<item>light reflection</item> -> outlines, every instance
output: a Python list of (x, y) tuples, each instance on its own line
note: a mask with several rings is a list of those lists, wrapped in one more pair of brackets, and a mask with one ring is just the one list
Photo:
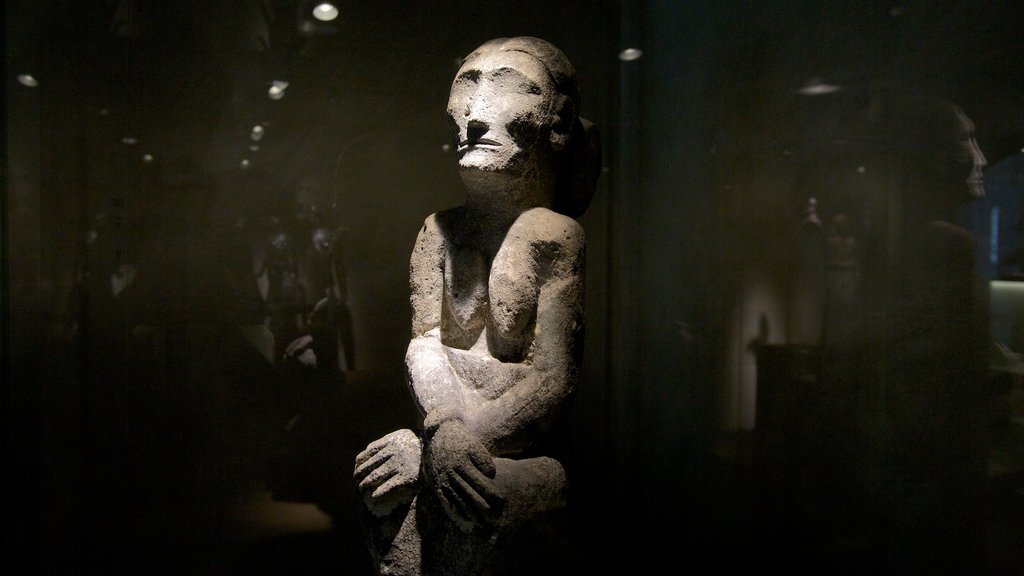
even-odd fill
[(620, 53), (618, 57), (621, 61), (634, 61), (642, 57), (643, 51), (639, 49), (635, 48), (627, 48)]
[(275, 80), (272, 84), (268, 91), (268, 96), (273, 100), (279, 100), (283, 97), (285, 93), (285, 89), (289, 86), (289, 82)]
[(313, 9), (313, 16), (317, 19), (325, 22), (334, 20), (339, 14), (338, 8), (329, 2), (322, 2)]
[(126, 136), (121, 139), (122, 144), (129, 145), (129, 146), (134, 145), (138, 143), (138, 139), (132, 136)]
[(798, 88), (798, 93), (808, 96), (814, 96), (828, 94), (841, 90), (842, 86), (824, 82), (818, 79), (812, 79), (799, 89)]
[(19, 74), (17, 77), (18, 82), (27, 87), (38, 87), (38, 81), (32, 75), (28, 74)]

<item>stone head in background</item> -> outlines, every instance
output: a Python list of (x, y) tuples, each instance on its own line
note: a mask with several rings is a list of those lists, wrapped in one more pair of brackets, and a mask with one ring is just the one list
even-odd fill
[(584, 231), (573, 218), (583, 213), (594, 192), (600, 164), (600, 147), (595, 129), (578, 116), (580, 103), (574, 69), (559, 49), (541, 39), (523, 37), (488, 41), (467, 57), (453, 81), (447, 112), (456, 139), (460, 173), (467, 193), (464, 205), (429, 215), (420, 231), (410, 261), (412, 332), (406, 358), (408, 384), (423, 419), (423, 431), (398, 430), (372, 443), (356, 457), (355, 476), (367, 510), (365, 525), (375, 568), (382, 574), (470, 574), (507, 572), (515, 553), (529, 534), (565, 506), (566, 472), (552, 451), (552, 434), (567, 414), (579, 380), (584, 318)]

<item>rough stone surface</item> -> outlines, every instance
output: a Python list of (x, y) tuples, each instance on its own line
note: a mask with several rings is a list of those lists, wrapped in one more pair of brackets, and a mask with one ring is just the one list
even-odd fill
[(515, 574), (516, 554), (531, 554), (521, 543), (536, 540), (548, 521), (566, 506), (567, 477), (563, 465), (550, 455), (551, 433), (565, 416), (578, 383), (583, 331), (585, 241), (583, 230), (573, 217), (583, 212), (593, 192), (599, 168), (599, 144), (592, 126), (578, 118), (578, 97), (573, 68), (557, 48), (535, 37), (491, 40), (469, 55), (454, 79), (447, 111), (457, 138), (460, 173), (467, 193), (465, 205), (428, 216), (420, 231), (410, 261), (412, 336), (406, 356), (408, 382), (416, 405), (424, 417), (422, 433), (400, 429), (372, 443), (356, 458), (355, 477), (365, 504), (364, 525), (371, 554), (379, 574)]

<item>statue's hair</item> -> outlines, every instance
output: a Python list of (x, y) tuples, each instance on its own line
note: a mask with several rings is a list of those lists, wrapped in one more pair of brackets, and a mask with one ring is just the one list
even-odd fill
[(488, 53), (497, 51), (520, 52), (532, 57), (540, 63), (550, 78), (557, 94), (552, 113), (558, 118), (554, 120), (552, 142), (563, 146), (558, 187), (552, 209), (568, 216), (577, 217), (584, 213), (595, 192), (601, 164), (601, 148), (599, 134), (593, 124), (579, 116), (581, 100), (574, 68), (562, 51), (549, 42), (535, 37), (522, 36), (518, 37), (493, 39), (480, 46), (465, 58), (465, 62)]

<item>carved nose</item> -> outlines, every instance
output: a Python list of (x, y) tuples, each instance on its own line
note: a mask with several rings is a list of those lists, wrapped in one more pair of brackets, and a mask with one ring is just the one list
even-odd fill
[(488, 132), (489, 128), (488, 124), (484, 122), (476, 120), (471, 120), (467, 125), (467, 140), (472, 142), (480, 139)]

